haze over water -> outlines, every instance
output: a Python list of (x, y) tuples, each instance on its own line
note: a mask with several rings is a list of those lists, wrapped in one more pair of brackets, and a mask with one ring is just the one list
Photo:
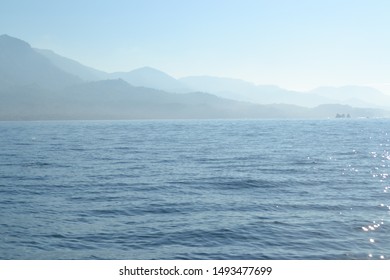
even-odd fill
[(1, 161), (0, 166), (0, 259), (386, 259), (390, 258), (389, 197), (390, 187), (388, 179), (390, 137), (387, 120), (343, 120), (302, 121), (298, 120), (284, 121), (271, 120), (149, 121), (0, 122)]

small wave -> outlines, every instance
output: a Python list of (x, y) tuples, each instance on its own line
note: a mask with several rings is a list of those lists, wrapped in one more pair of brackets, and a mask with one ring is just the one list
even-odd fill
[(41, 162), (37, 161), (39, 162), (29, 162), (22, 165), (25, 167), (48, 167), (52, 165), (51, 163), (47, 162)]
[(271, 181), (263, 180), (257, 180), (249, 179), (247, 180), (236, 180), (213, 183), (214, 184), (220, 188), (225, 189), (235, 190), (238, 189), (258, 189), (256, 188), (265, 189), (276, 188), (280, 186), (280, 182)]
[(51, 238), (65, 239), (67, 237), (61, 234), (55, 233), (57, 234), (46, 235), (46, 237)]

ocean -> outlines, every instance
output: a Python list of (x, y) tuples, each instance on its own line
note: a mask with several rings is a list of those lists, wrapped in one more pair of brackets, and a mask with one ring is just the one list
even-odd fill
[(390, 259), (390, 121), (386, 119), (335, 119), (331, 120), (181, 120), (0, 122), (0, 259), (219, 259), (336, 259)]

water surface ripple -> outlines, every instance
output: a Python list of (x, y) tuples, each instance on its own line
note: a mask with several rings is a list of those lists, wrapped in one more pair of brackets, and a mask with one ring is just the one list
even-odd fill
[(85, 121), (63, 122), (0, 122), (0, 259), (386, 259), (390, 258), (389, 197), (390, 131), (389, 120), (338, 120), (306, 121), (250, 120), (246, 121), (224, 120), (181, 121)]

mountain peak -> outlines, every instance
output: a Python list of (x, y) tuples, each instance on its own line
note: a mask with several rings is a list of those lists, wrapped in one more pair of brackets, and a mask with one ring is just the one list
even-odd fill
[(143, 67), (137, 68), (132, 71), (138, 70), (141, 71), (150, 71), (163, 72), (155, 68), (149, 66), (145, 66)]
[(146, 66), (139, 68), (133, 70), (129, 72), (128, 73), (144, 75), (146, 74), (150, 75), (154, 75), (163, 76), (167, 78), (173, 79), (175, 79), (166, 73), (162, 71), (152, 67)]
[(0, 35), (0, 40), (4, 40), (15, 39), (17, 38), (12, 37), (7, 34), (4, 34)]
[(2, 35), (0, 35), (0, 48), (3, 49), (7, 49), (12, 48), (13, 50), (18, 49), (31, 49), (31, 46), (26, 42), (17, 38), (9, 36), (10, 35), (4, 34)]
[(6, 87), (13, 86), (29, 86), (34, 84), (38, 85), (42, 88), (49, 89), (56, 89), (81, 82), (79, 78), (71, 74), (65, 72), (53, 65), (48, 59), (34, 51), (28, 43), (22, 40), (6, 35), (0, 35), (0, 73), (2, 74), (1, 79), (6, 80)]
[(184, 85), (173, 77), (157, 69), (150, 67), (146, 66), (146, 67), (137, 68), (129, 72), (118, 72), (110, 74), (110, 78), (122, 78), (127, 82), (134, 86), (141, 87), (146, 87), (153, 88), (166, 91), (179, 93), (180, 92), (189, 92), (185, 85)]

